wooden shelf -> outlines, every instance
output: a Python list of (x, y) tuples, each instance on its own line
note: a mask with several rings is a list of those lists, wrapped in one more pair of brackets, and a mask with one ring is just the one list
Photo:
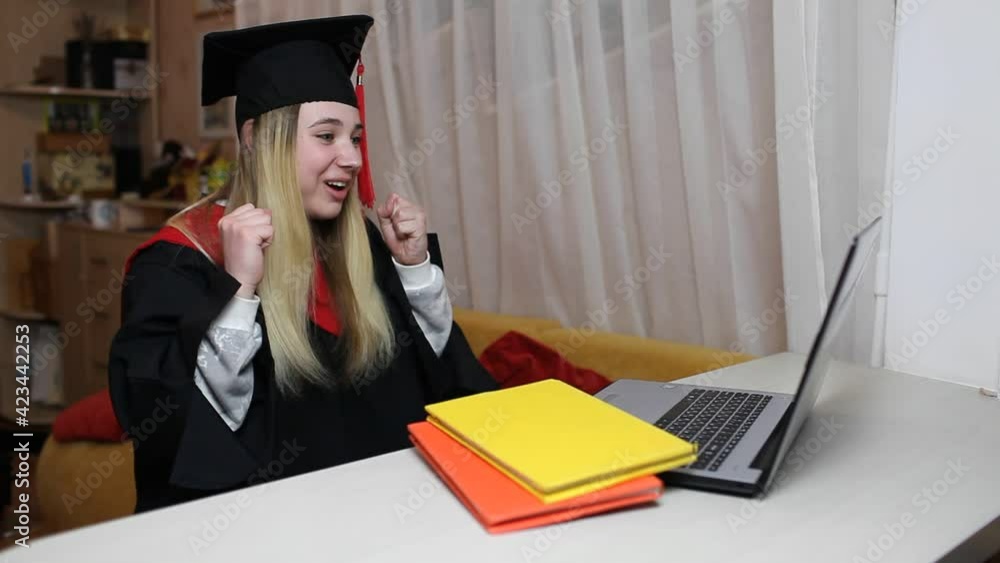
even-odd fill
[(190, 202), (161, 200), (133, 199), (118, 199), (117, 202), (122, 206), (126, 206), (135, 208), (173, 210), (179, 211), (192, 204)]
[(32, 322), (59, 323), (56, 319), (49, 317), (43, 313), (37, 311), (23, 310), (10, 310), (0, 307), (0, 318), (4, 318), (15, 321), (22, 322)]
[[(68, 211), (85, 207), (87, 201), (74, 202), (66, 200), (54, 201), (22, 200), (0, 199), (0, 208), (43, 211)], [(178, 211), (188, 207), (192, 203), (180, 201), (133, 199), (114, 199), (113, 201), (121, 206), (142, 209), (159, 209), (171, 211)]]
[(69, 201), (49, 201), (27, 200), (20, 200), (0, 199), (0, 209), (11, 209), (35, 211), (43, 211), (62, 212), (74, 210), (82, 207), (83, 203), (77, 203)]
[(115, 99), (132, 98), (136, 100), (145, 100), (149, 98), (149, 93), (141, 88), (137, 88), (135, 93), (131, 90), (91, 89), (56, 86), (22, 85), (8, 85), (0, 88), (0, 95), (47, 98), (52, 97), (85, 98), (96, 98)]

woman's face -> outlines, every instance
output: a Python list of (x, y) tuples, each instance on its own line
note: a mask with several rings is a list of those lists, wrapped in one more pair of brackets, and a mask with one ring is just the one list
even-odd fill
[(298, 179), (307, 216), (311, 219), (323, 220), (336, 218), (341, 211), (343, 203), (354, 184), (362, 163), (360, 144), (362, 129), (358, 109), (345, 104), (325, 101), (301, 103), (298, 119), (296, 153)]

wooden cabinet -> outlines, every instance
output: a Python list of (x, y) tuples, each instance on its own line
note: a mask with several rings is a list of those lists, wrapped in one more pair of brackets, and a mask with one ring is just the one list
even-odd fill
[(152, 234), (148, 232), (137, 233), (97, 230), (84, 225), (68, 223), (59, 227), (59, 260), (56, 268), (55, 279), (57, 297), (55, 314), (63, 332), (68, 338), (63, 354), (63, 386), (65, 403), (69, 404), (107, 386), (108, 359), (111, 342), (120, 325), (122, 283), (124, 262), (134, 249)]
[(82, 324), (75, 314), (76, 305), (84, 301), (82, 262), (82, 231), (61, 225), (58, 231), (58, 261), (53, 269), (53, 286), (55, 290), (55, 304), (54, 313), (66, 338), (66, 345), (62, 351), (63, 390), (64, 402), (69, 404), (85, 395), (85, 386), (81, 385), (82, 379), (76, 374), (77, 366), (82, 365), (84, 351), (87, 347), (88, 332), (82, 329)]

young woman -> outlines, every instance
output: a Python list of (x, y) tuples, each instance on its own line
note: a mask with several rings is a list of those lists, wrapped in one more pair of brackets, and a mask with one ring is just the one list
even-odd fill
[(134, 441), (138, 512), (409, 447), (407, 424), (425, 418), (425, 404), (496, 388), (496, 383), (478, 363), (453, 318), (442, 270), (427, 235), (425, 214), (419, 207), (393, 193), (376, 209), (378, 225), (365, 218), (357, 183), (364, 169), (363, 124), (351, 75), (372, 18), (358, 16), (285, 23), (207, 35), (205, 44), (203, 104), (235, 94), (239, 144), (238, 169), (231, 184), (179, 214), (128, 259), (122, 325), (110, 352), (110, 390), (117, 417)]

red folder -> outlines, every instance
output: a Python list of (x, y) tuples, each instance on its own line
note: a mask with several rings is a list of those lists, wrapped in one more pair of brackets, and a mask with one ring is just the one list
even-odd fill
[(410, 437), (416, 449), (466, 507), (490, 533), (495, 534), (554, 524), (613, 510), (654, 501), (662, 494), (664, 484), (655, 476), (641, 477), (576, 497), (553, 503), (546, 504), (464, 446), (430, 423), (424, 421), (408, 425)]

